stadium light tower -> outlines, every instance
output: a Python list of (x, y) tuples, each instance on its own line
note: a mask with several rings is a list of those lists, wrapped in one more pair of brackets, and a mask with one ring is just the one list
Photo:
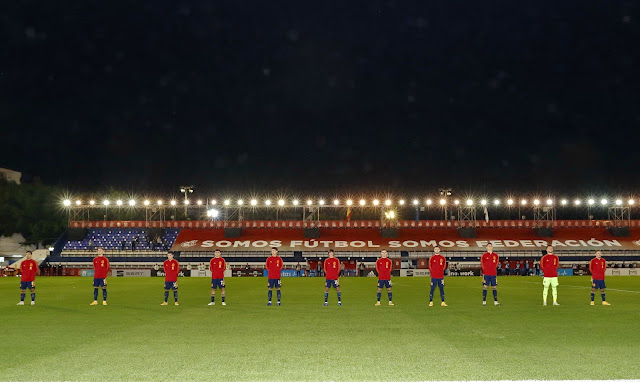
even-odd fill
[(192, 193), (193, 193), (194, 189), (193, 185), (189, 186), (181, 186), (180, 188), (180, 192), (184, 194), (184, 210), (185, 216), (188, 220), (188, 204), (189, 206), (188, 195)]
[(450, 188), (443, 188), (439, 189), (439, 195), (441, 196), (441, 200), (440, 202), (443, 207), (444, 213), (444, 220), (448, 220), (448, 212), (447, 201), (446, 203), (447, 197), (448, 197), (452, 195), (452, 189)]

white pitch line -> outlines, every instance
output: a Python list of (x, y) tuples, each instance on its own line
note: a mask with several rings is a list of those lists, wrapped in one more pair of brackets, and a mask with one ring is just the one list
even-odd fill
[[(615, 379), (611, 380), (500, 380), (466, 381), (464, 382), (583, 382), (587, 381), (596, 382), (621, 382), (640, 381), (640, 379)], [(444, 382), (463, 382), (461, 381), (441, 381)]]
[[(640, 293), (640, 291), (629, 290), (606, 288), (607, 291), (615, 291), (631, 293)], [(559, 286), (576, 288), (583, 289), (592, 289), (589, 287), (572, 285), (560, 284)], [(541, 285), (541, 283), (539, 283), (524, 281), (524, 283), (533, 284), (537, 284)]]

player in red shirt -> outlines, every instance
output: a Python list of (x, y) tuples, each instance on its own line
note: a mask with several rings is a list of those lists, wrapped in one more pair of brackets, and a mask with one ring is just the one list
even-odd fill
[(325, 298), (324, 306), (328, 306), (328, 292), (331, 287), (335, 287), (337, 293), (338, 305), (342, 306), (341, 305), (341, 292), (338, 279), (341, 271), (341, 264), (339, 260), (335, 257), (335, 253), (333, 249), (330, 249), (328, 253), (328, 258), (324, 261), (323, 268), (326, 277), (324, 298)]
[(167, 254), (167, 260), (164, 261), (163, 266), (165, 274), (165, 283), (164, 302), (160, 305), (168, 305), (169, 288), (173, 290), (174, 301), (176, 306), (179, 305), (178, 300), (178, 286), (177, 279), (180, 269), (178, 261), (173, 258), (173, 253), (169, 252)]
[(266, 259), (265, 267), (268, 271), (268, 301), (267, 306), (272, 305), (272, 299), (273, 289), (275, 286), (277, 293), (277, 303), (280, 307), (281, 303), (281, 271), (283, 268), (283, 263), (282, 259), (278, 255), (278, 250), (276, 247), (272, 247), (271, 252), (271, 256)]
[(39, 273), (38, 266), (37, 262), (32, 259), (32, 251), (26, 251), (26, 259), (22, 261), (20, 265), (21, 277), (20, 290), (21, 288), (20, 302), (16, 305), (24, 305), (24, 301), (27, 287), (29, 288), (31, 293), (31, 305), (35, 305), (35, 276)]
[(214, 252), (214, 257), (210, 261), (210, 269), (212, 277), (211, 292), (211, 302), (207, 305), (215, 305), (215, 293), (217, 288), (221, 288), (221, 293), (222, 305), (225, 306), (226, 305), (225, 298), (225, 291), (224, 272), (226, 269), (226, 264), (225, 260), (221, 256), (221, 252), (218, 248)]
[(493, 246), (490, 242), (486, 247), (488, 251), (481, 256), (481, 268), (483, 280), (483, 306), (487, 305), (486, 304), (487, 291), (489, 284), (492, 288), (494, 300), (494, 305), (500, 305), (497, 299), (497, 266), (499, 266), (499, 258), (498, 254), (493, 252)]
[(377, 299), (376, 306), (380, 306), (380, 303), (382, 288), (386, 287), (389, 302), (387, 303), (391, 306), (394, 306), (392, 299), (392, 285), (391, 281), (392, 261), (388, 258), (388, 254), (385, 248), (381, 252), (381, 257), (376, 262), (376, 270), (378, 274), (378, 278)]
[(440, 249), (438, 246), (434, 246), (434, 254), (429, 260), (428, 266), (431, 274), (430, 293), (429, 295), (430, 299), (429, 306), (433, 306), (433, 294), (437, 286), (440, 290), (441, 302), (441, 306), (449, 306), (445, 303), (444, 282), (444, 272), (447, 266), (447, 262), (445, 257), (440, 254)]
[(592, 276), (591, 300), (590, 305), (595, 305), (594, 301), (595, 295), (595, 290), (600, 288), (602, 301), (602, 305), (611, 305), (606, 300), (605, 295), (605, 291), (606, 287), (605, 282), (605, 272), (607, 267), (605, 259), (601, 257), (601, 251), (596, 251), (596, 257), (591, 260), (589, 265), (589, 269)]
[(103, 305), (107, 305), (107, 283), (106, 279), (110, 266), (109, 260), (104, 256), (104, 250), (101, 248), (97, 248), (97, 256), (93, 260), (94, 278), (93, 282), (94, 292), (94, 301), (89, 305), (98, 305), (97, 299), (98, 297), (98, 288), (102, 288), (103, 296)]
[(547, 306), (547, 298), (549, 286), (552, 288), (553, 304), (556, 306), (560, 304), (557, 301), (557, 288), (558, 284), (557, 271), (559, 267), (559, 259), (553, 252), (553, 246), (547, 246), (546, 252), (540, 261), (540, 266), (543, 272), (543, 306)]

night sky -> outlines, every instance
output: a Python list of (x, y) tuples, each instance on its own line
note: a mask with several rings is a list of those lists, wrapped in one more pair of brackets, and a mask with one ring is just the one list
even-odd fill
[(0, 130), (0, 165), (79, 191), (96, 191), (106, 188), (167, 192), (187, 183), (206, 191), (335, 190), (435, 191), (438, 187), (495, 192), (536, 190), (580, 193), (584, 190), (633, 190), (640, 186), (638, 143), (640, 127), (640, 4), (636, 1), (523, 1), (501, 2), (455, 1), (165, 1), (81, 1), (7, 1), (0, 13)]

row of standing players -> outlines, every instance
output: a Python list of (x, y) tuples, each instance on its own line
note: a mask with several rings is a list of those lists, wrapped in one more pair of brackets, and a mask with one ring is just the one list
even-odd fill
[[(486, 305), (487, 291), (491, 286), (495, 305), (500, 305), (497, 296), (497, 268), (500, 264), (498, 254), (494, 252), (492, 244), (487, 244), (487, 251), (481, 257), (483, 296), (482, 304)], [(558, 305), (557, 295), (559, 259), (553, 252), (553, 246), (548, 246), (540, 262), (543, 273), (543, 305), (547, 305), (548, 288), (552, 288), (553, 305)], [(446, 258), (440, 253), (440, 248), (436, 246), (428, 264), (431, 276), (429, 299), (429, 306), (433, 306), (434, 290), (439, 289), (441, 300), (441, 306), (446, 306), (444, 287), (444, 273), (447, 266)], [(98, 291), (102, 289), (102, 305), (107, 305), (107, 284), (106, 279), (110, 266), (102, 248), (98, 248), (97, 255), (93, 260), (94, 275), (93, 286), (93, 302), (89, 305), (98, 305)], [(273, 247), (265, 265), (268, 272), (268, 306), (272, 305), (273, 289), (276, 289), (277, 305), (281, 305), (281, 271), (283, 267), (283, 261), (278, 255), (278, 249)], [(393, 306), (391, 277), (392, 263), (388, 256), (387, 251), (383, 249), (380, 257), (376, 262), (376, 270), (378, 274), (377, 297), (376, 306), (380, 306), (382, 290), (387, 289), (389, 306)], [(341, 266), (340, 261), (335, 256), (334, 250), (330, 249), (323, 268), (326, 277), (324, 297), (324, 306), (328, 305), (328, 296), (330, 288), (336, 288), (338, 304), (342, 305), (339, 278)], [(224, 274), (226, 263), (222, 257), (220, 249), (216, 249), (210, 263), (212, 277), (211, 288), (211, 302), (207, 305), (215, 305), (216, 289), (221, 289), (221, 304), (226, 306)], [(23, 305), (27, 288), (31, 293), (31, 305), (35, 305), (35, 277), (38, 272), (38, 265), (32, 258), (32, 252), (26, 251), (26, 258), (21, 265), (21, 299), (18, 305)], [(605, 280), (606, 261), (601, 256), (601, 252), (597, 251), (589, 266), (592, 276), (591, 305), (595, 305), (594, 300), (596, 288), (601, 290), (602, 305), (611, 305), (606, 301), (605, 290)], [(161, 305), (168, 305), (169, 290), (173, 292), (174, 304), (178, 306), (178, 275), (180, 270), (178, 261), (173, 258), (173, 254), (169, 252), (163, 266), (165, 274), (164, 301)]]

